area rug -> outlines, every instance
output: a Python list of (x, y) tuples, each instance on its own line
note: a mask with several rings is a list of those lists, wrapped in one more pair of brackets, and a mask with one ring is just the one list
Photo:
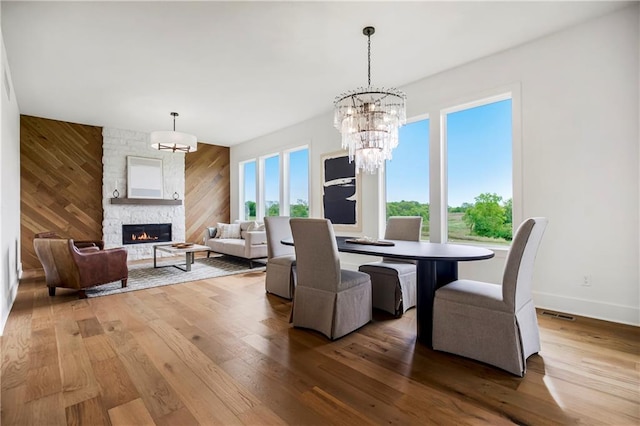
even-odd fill
[[(264, 265), (254, 263), (254, 268), (249, 268), (249, 262), (225, 256), (220, 257), (202, 258), (197, 258), (188, 273), (174, 267), (153, 268), (145, 264), (129, 266), (128, 286), (122, 289), (120, 281), (86, 289), (86, 296), (90, 298), (168, 285), (249, 272), (265, 271)], [(174, 259), (170, 261), (164, 260), (157, 261), (159, 266), (170, 265), (181, 261)]]

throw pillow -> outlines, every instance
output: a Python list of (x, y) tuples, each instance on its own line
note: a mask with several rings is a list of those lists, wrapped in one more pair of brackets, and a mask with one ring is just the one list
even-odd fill
[(217, 228), (215, 227), (207, 227), (209, 238), (216, 238), (217, 230)]
[(264, 231), (265, 229), (264, 224), (259, 223), (256, 221), (252, 222), (247, 229), (247, 231)]
[(240, 224), (219, 224), (218, 225), (220, 237), (218, 238), (225, 239), (240, 239)]

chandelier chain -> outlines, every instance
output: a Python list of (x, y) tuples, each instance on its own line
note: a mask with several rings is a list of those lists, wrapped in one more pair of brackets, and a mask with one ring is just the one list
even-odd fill
[(371, 35), (369, 34), (367, 35), (368, 39), (368, 86), (371, 86)]

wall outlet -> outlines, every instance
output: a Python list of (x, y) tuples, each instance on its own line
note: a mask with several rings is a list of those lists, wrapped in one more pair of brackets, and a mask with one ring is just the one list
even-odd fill
[(592, 284), (592, 277), (589, 275), (583, 275), (581, 285), (583, 286), (590, 287)]

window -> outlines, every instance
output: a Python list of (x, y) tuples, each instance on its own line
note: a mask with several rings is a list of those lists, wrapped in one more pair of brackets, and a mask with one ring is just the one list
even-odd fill
[(264, 202), (263, 206), (264, 216), (276, 216), (280, 215), (280, 155), (275, 155), (264, 159)]
[(256, 188), (256, 160), (252, 161), (248, 161), (241, 164), (242, 173), (241, 178), (242, 203), (243, 209), (240, 215), (246, 220), (255, 220), (256, 216), (256, 197), (257, 193)]
[(289, 200), (289, 216), (294, 217), (309, 217), (309, 152), (307, 148), (289, 152), (289, 174), (288, 172), (289, 188), (288, 192)]
[(240, 163), (239, 189), (240, 193), (240, 218), (247, 220), (261, 220), (265, 216), (278, 216), (309, 217), (309, 149), (305, 146), (285, 151), (278, 154), (269, 154), (256, 159), (247, 160)]
[(443, 115), (444, 123), (443, 130), (446, 142), (447, 162), (447, 230), (448, 242), (474, 242), (504, 245), (509, 245), (512, 238), (512, 208), (513, 204), (512, 161), (512, 101), (510, 97), (504, 96), (499, 100), (494, 99), (463, 106), (445, 111)]
[(392, 159), (386, 162), (385, 168), (386, 190), (386, 220), (391, 216), (423, 216), (421, 240), (429, 240), (429, 119), (424, 119), (407, 124), (399, 129), (399, 143), (397, 148), (393, 150)]

